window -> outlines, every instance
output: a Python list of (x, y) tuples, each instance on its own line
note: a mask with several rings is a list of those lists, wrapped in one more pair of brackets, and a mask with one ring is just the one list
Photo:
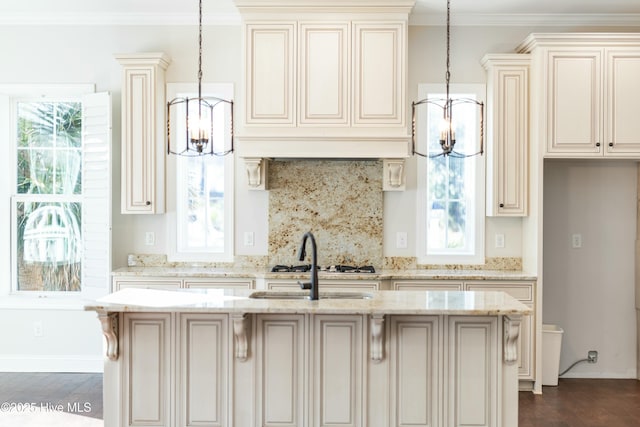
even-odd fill
[[(175, 177), (174, 182), (168, 182), (168, 211), (169, 261), (194, 261), (209, 262), (233, 260), (233, 155), (186, 157), (171, 155), (168, 158), (167, 177)], [(212, 139), (215, 143), (214, 151), (221, 152), (230, 146), (231, 132), (231, 123), (230, 110), (224, 102), (214, 108)], [(229, 84), (202, 84), (202, 96), (214, 96), (227, 99), (233, 99), (233, 86)], [(192, 97), (197, 96), (197, 85), (168, 84), (168, 99), (187, 96)], [(184, 123), (172, 118), (172, 132), (186, 134)], [(172, 141), (178, 140), (172, 133)]]
[(103, 294), (108, 291), (110, 263), (110, 102), (108, 94), (81, 94), (92, 88), (85, 85), (41, 87), (36, 85), (28, 87), (14, 86), (0, 87), (0, 121), (4, 126), (0, 137), (9, 149), (0, 164), (9, 178), (6, 186), (0, 188), (0, 193), (9, 200), (9, 212), (1, 211), (0, 216), (9, 216), (11, 241), (0, 253), (10, 255), (2, 258), (8, 265), (10, 288), (2, 289), (0, 293), (79, 295), (86, 296)]
[[(418, 234), (419, 262), (435, 264), (460, 263), (476, 264), (484, 262), (484, 156), (463, 157), (440, 156), (432, 158), (418, 158)], [(454, 127), (456, 138), (455, 151), (466, 154), (472, 154), (478, 151), (479, 143), (479, 109), (473, 104), (461, 104), (454, 107)], [(418, 109), (418, 151), (435, 154), (441, 151), (439, 139), (442, 109), (427, 103), (424, 108)], [(451, 85), (451, 98), (467, 98), (483, 100), (484, 85)], [(438, 98), (445, 98), (444, 87), (433, 85), (419, 85), (419, 100), (429, 97)]]

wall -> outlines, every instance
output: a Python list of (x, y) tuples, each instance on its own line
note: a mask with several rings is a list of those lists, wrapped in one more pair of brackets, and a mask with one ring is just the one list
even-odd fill
[[(0, 69), (0, 83), (95, 83), (97, 91), (111, 91), (113, 103), (113, 268), (125, 266), (128, 253), (166, 253), (166, 231), (169, 226), (164, 215), (152, 216), (120, 215), (120, 103), (121, 69), (112, 54), (121, 53), (163, 51), (173, 58), (166, 75), (169, 82), (193, 82), (197, 71), (197, 32), (195, 26), (175, 26), (161, 27), (138, 25), (134, 26), (0, 26), (0, 50), (3, 56), (3, 65)], [(11, 351), (3, 345), (0, 357), (0, 370), (38, 369), (45, 365), (31, 365), (24, 356), (28, 353), (35, 359), (59, 358), (62, 353), (70, 360), (82, 360), (77, 369), (85, 370), (100, 369), (101, 341), (95, 336), (89, 337), (85, 326), (99, 334), (98, 320), (92, 321), (77, 305), (75, 310), (40, 307), (18, 313), (0, 309), (0, 322), (17, 326), (0, 331), (0, 342), (10, 343)], [(569, 28), (530, 28), (522, 27), (454, 27), (452, 33), (451, 67), (453, 83), (485, 83), (484, 71), (479, 62), (484, 54), (510, 52), (532, 31), (565, 31)], [(240, 162), (236, 162), (236, 254), (241, 255), (267, 255), (269, 248), (269, 191), (248, 191), (244, 171)], [(383, 194), (383, 256), (415, 256), (415, 236), (416, 158), (407, 161), (407, 191)], [(408, 100), (417, 98), (418, 83), (436, 83), (444, 81), (445, 59), (444, 27), (409, 27), (409, 48)], [(204, 26), (204, 81), (235, 83), (238, 98), (241, 75), (241, 27), (231, 26), (216, 27)], [(522, 239), (522, 219), (489, 219), (486, 226), (486, 256), (520, 257), (527, 242)], [(38, 320), (46, 321), (44, 341), (33, 337), (31, 324)], [(407, 249), (395, 249), (395, 235), (397, 231), (407, 231), (409, 238)], [(605, 300), (600, 308), (603, 318), (615, 314), (618, 309), (616, 303)], [(495, 233), (505, 234), (505, 249), (495, 249), (492, 244)], [(247, 230), (255, 232), (255, 246), (244, 246), (242, 237)], [(146, 230), (156, 232), (155, 246), (145, 246), (144, 237)], [(48, 331), (67, 331), (51, 340)], [(553, 320), (555, 313), (550, 307), (544, 316)], [(8, 235), (8, 225), (4, 225), (3, 235)], [(9, 262), (5, 260), (1, 268), (6, 270)], [(584, 32), (589, 28), (573, 28)]]
[[(562, 371), (578, 360), (586, 358), (588, 350), (598, 350), (599, 356), (597, 364), (581, 363), (567, 373), (566, 377), (634, 378), (636, 365), (635, 298), (634, 266), (636, 229), (637, 167), (634, 161), (554, 161), (546, 160), (545, 165), (544, 206), (544, 269), (543, 322), (558, 325), (564, 330), (560, 365)], [(582, 248), (572, 248), (572, 237), (575, 233), (582, 235)]]

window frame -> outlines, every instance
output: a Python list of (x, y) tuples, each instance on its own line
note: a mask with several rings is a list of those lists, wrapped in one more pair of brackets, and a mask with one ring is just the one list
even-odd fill
[[(470, 265), (485, 264), (485, 181), (486, 165), (485, 154), (466, 158), (465, 161), (475, 162), (474, 187), (474, 211), (472, 218), (474, 222), (473, 245), (472, 253), (465, 254), (459, 253), (428, 253), (427, 226), (428, 159), (417, 157), (417, 182), (416, 201), (417, 213), (416, 217), (417, 245), (417, 264), (433, 264), (437, 265), (454, 264), (466, 264)], [(428, 127), (426, 108), (417, 108), (416, 113), (416, 151), (426, 152), (427, 143), (426, 142), (425, 131)], [(450, 91), (451, 97), (464, 93), (468, 94), (472, 93), (476, 95), (478, 101), (484, 102), (487, 87), (483, 84), (450, 84)], [(445, 93), (445, 84), (418, 84), (418, 99), (425, 99), (431, 94), (440, 94)]]
[[(36, 305), (54, 308), (58, 306), (69, 307), (66, 303), (70, 303), (75, 307), (78, 301), (100, 296), (109, 292), (111, 261), (110, 234), (111, 224), (111, 120), (111, 106), (110, 97), (108, 93), (96, 94), (94, 84), (0, 84), (0, 140), (10, 143), (6, 156), (0, 156), (0, 166), (9, 176), (0, 186), (0, 197), (8, 201), (0, 206), (0, 221), (9, 229), (7, 234), (10, 238), (8, 244), (0, 245), (0, 257), (5, 268), (1, 268), (0, 278), (6, 285), (0, 287), (0, 297), (14, 297), (10, 306), (14, 306), (16, 301), (23, 301), (28, 306)], [(108, 197), (98, 202), (109, 207), (104, 219), (97, 229), (93, 223), (89, 225), (93, 236), (107, 237), (109, 248), (101, 252), (100, 259), (92, 259), (91, 263), (97, 267), (96, 273), (105, 276), (87, 278), (85, 274), (86, 265), (85, 250), (86, 239), (84, 219), (81, 223), (83, 247), (82, 263), (81, 288), (80, 292), (58, 291), (29, 291), (17, 289), (17, 272), (14, 263), (17, 258), (17, 238), (14, 227), (16, 225), (15, 208), (20, 201), (27, 202), (35, 197), (49, 199), (52, 195), (26, 195), (17, 193), (17, 152), (16, 103), (30, 100), (57, 101), (72, 100), (81, 102), (83, 110), (82, 145), (82, 161), (83, 190), (81, 194), (67, 195), (61, 194), (52, 196), (81, 203), (84, 218), (85, 195), (85, 166), (84, 159), (86, 150), (87, 126), (85, 119), (88, 97), (93, 97), (89, 107), (93, 107), (96, 99), (106, 111), (107, 116), (100, 116), (96, 122), (101, 129), (104, 143), (99, 149), (98, 160), (102, 173), (107, 173), (108, 180), (99, 191), (108, 193)], [(85, 280), (91, 280), (91, 286)], [(97, 95), (104, 96), (97, 100)]]
[[(234, 258), (234, 250), (235, 228), (234, 224), (235, 188), (234, 180), (235, 176), (235, 157), (232, 153), (224, 157), (224, 235), (225, 235), (223, 252), (210, 252), (206, 251), (188, 252), (179, 250), (178, 246), (179, 238), (179, 230), (178, 223), (180, 219), (178, 205), (178, 190), (182, 185), (178, 182), (180, 169), (176, 155), (167, 155), (166, 171), (167, 203), (166, 220), (167, 250), (167, 261), (172, 262), (232, 262)], [(234, 87), (233, 83), (202, 83), (202, 96), (214, 96), (226, 99), (233, 99)], [(167, 101), (184, 95), (195, 96), (198, 91), (197, 83), (167, 83), (166, 88)], [(175, 136), (176, 126), (172, 126), (171, 141), (178, 141)]]

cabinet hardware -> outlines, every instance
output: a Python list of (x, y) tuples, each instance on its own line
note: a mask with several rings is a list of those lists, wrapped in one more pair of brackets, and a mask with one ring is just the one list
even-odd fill
[(151, 204), (151, 202), (150, 201), (146, 201), (145, 205), (148, 206), (152, 205)]
[(500, 203), (499, 206), (501, 208), (505, 207), (504, 206), (504, 203)]
[(595, 146), (598, 147), (600, 147), (601, 143), (600, 145), (600, 142), (596, 142)]
[(610, 146), (608, 147), (613, 147), (614, 145), (613, 141), (612, 143), (611, 141), (608, 145)]

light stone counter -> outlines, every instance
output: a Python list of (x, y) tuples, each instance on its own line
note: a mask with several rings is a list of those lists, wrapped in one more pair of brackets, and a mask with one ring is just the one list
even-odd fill
[[(330, 292), (338, 298), (322, 298), (329, 295), (320, 291), (320, 300), (312, 301), (305, 299), (264, 299), (252, 298), (251, 295), (280, 295), (284, 297), (308, 295), (308, 291), (262, 291), (219, 289), (190, 289), (172, 290), (138, 289), (131, 288), (119, 291), (87, 304), (84, 309), (105, 313), (114, 312), (155, 312), (228, 313), (302, 313), (325, 314), (366, 314), (437, 315), (524, 315), (533, 313), (530, 308), (503, 292), (447, 291), (391, 291), (354, 293), (350, 292)], [(365, 295), (367, 298), (340, 298), (339, 295)]]
[[(513, 280), (532, 281), (536, 280), (536, 276), (522, 271), (502, 270), (458, 270), (412, 269), (410, 270), (382, 270), (375, 273), (339, 273), (319, 272), (319, 278), (325, 280), (421, 280)], [(273, 272), (250, 268), (238, 269), (197, 267), (124, 267), (113, 271), (111, 276), (150, 277), (205, 278), (241, 278), (264, 279), (285, 279), (298, 280), (308, 278), (310, 273)]]

